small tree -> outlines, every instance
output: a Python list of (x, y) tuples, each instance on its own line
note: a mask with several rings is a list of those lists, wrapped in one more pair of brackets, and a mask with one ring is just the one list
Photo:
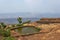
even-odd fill
[(27, 22), (22, 22), (22, 18), (20, 17), (17, 18), (18, 22), (20, 23), (15, 26), (23, 26), (23, 24), (30, 23), (31, 21), (32, 20), (25, 21)]
[(17, 18), (17, 19), (20, 25), (22, 22), (22, 18), (21, 17)]

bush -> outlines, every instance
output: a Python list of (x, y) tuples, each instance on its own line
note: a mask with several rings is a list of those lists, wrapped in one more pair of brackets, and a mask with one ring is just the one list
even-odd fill
[(0, 35), (4, 36), (2, 37), (6, 37), (10, 36), (10, 30), (6, 30), (0, 29)]
[(11, 37), (4, 37), (4, 39), (2, 40), (15, 40), (15, 38)]
[(0, 22), (0, 27), (2, 28), (6, 28), (6, 25), (2, 22), (1, 24)]

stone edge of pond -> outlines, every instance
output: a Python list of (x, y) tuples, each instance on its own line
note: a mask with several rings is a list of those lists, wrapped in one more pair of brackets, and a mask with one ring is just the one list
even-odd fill
[(37, 33), (27, 34), (20, 34), (20, 36), (28, 36), (38, 34), (41, 32), (35, 32)]
[(11, 30), (18, 29), (18, 28), (29, 27), (33, 27), (38, 28), (34, 26), (22, 26), (18, 27), (20, 26), (12, 28), (11, 29)]
[[(41, 33), (39, 32), (41, 31), (34, 33), (32, 33), (28, 34), (30, 33), (26, 34), (20, 34), (20, 36), (27, 36), (37, 34)], [(21, 26), (19, 27), (15, 27), (10, 30), (14, 30), (20, 28), (27, 27), (31, 27), (38, 28), (34, 26), (22, 26), (24, 27)]]

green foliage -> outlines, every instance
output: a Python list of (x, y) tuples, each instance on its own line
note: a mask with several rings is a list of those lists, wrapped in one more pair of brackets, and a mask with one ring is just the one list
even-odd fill
[(2, 37), (6, 37), (10, 36), (10, 30), (9, 29), (7, 30), (0, 29), (0, 35), (4, 36)]
[(27, 22), (22, 22), (22, 18), (21, 17), (17, 18), (18, 22), (20, 23), (15, 26), (23, 26), (23, 24), (28, 23), (32, 22), (30, 21), (32, 20), (25, 21)]
[(8, 27), (3, 23), (0, 23), (0, 34), (4, 39), (2, 40), (16, 40), (13, 38), (9, 36), (11, 36), (10, 31), (11, 31), (10, 28), (6, 29), (4, 28)]
[(3, 35), (4, 31), (5, 30), (0, 29), (0, 35)]
[(15, 38), (8, 36), (10, 37), (4, 37), (4, 39), (2, 40), (15, 40)]
[(21, 17), (17, 18), (17, 19), (20, 25), (22, 22), (22, 18)]
[(2, 36), (6, 37), (10, 36), (10, 30), (8, 29), (4, 31), (4, 35)]
[[(21, 17), (17, 18), (18, 21), (19, 23), (15, 25), (11, 25), (11, 27), (6, 28), (6, 25), (4, 23), (0, 23), (0, 27), (1, 29), (0, 29), (0, 35), (2, 35), (3, 37), (5, 37), (3, 40), (15, 40), (13, 37), (12, 38), (10, 32), (11, 30), (10, 29), (15, 27), (18, 27), (16, 30), (17, 30), (17, 32), (20, 32), (21, 34), (25, 34), (26, 35), (26, 34), (33, 34), (33, 33), (39, 32), (41, 29), (40, 28), (36, 28), (32, 26), (32, 27), (25, 27), (22, 25), (26, 23), (30, 23), (31, 21), (29, 20), (25, 22), (22, 22), (22, 18)], [(19, 27), (21, 27), (19, 28)], [(6, 29), (5, 28), (6, 28)]]
[(1, 24), (0, 22), (0, 27), (2, 28), (6, 28), (6, 25), (2, 22)]
[(6, 29), (7, 26), (2, 22), (1, 24), (0, 22), (0, 35), (4, 37), (6, 37), (10, 36), (10, 29)]

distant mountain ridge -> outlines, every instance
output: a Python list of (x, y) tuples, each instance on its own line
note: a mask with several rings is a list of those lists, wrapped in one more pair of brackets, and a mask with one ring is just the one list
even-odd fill
[(37, 18), (48, 17), (60, 17), (60, 13), (32, 13), (26, 12), (28, 13), (8, 13), (2, 14), (4, 13), (0, 14), (0, 18), (16, 18), (20, 16), (20, 17), (27, 18)]

